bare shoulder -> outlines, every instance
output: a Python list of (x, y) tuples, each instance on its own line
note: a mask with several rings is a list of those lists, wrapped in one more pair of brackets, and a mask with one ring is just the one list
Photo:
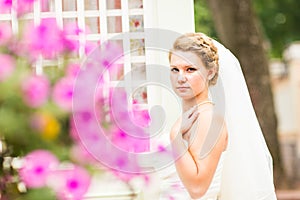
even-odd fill
[[(197, 121), (192, 129), (192, 137), (190, 137), (190, 149), (193, 154), (200, 155), (200, 152), (210, 152), (215, 151), (220, 153), (226, 149), (228, 137), (227, 129), (224, 117), (221, 115), (216, 113), (211, 109), (205, 110), (200, 113), (198, 117)], [(206, 151), (202, 149), (208, 148)]]

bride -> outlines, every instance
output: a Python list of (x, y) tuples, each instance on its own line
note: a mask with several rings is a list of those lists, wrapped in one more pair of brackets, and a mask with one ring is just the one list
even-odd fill
[(267, 147), (253, 109), (244, 78), (238, 61), (226, 48), (202, 33), (190, 33), (177, 38), (169, 54), (171, 83), (174, 91), (182, 100), (182, 115), (173, 126), (170, 134), (170, 138), (175, 158), (176, 171), (165, 178), (160, 199), (177, 199), (181, 200), (190, 199), (213, 200), (272, 200), (276, 199), (273, 182), (272, 158)]

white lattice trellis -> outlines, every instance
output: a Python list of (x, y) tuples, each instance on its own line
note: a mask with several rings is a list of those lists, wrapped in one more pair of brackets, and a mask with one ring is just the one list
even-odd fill
[[(69, 22), (76, 23), (81, 30), (86, 31), (85, 34), (79, 34), (79, 36), (69, 35), (71, 37), (79, 40), (80, 46), (78, 54), (78, 57), (81, 58), (85, 56), (84, 45), (85, 47), (86, 42), (103, 42), (110, 39), (118, 41), (125, 52), (124, 63), (122, 63), (122, 72), (124, 73), (112, 76), (112, 84), (116, 85), (125, 74), (130, 74), (125, 77), (124, 83), (131, 83), (136, 80), (140, 80), (145, 77), (146, 79), (144, 41), (144, 17), (143, 0), (79, 0), (50, 0), (44, 2), (43, 6), (40, 1), (35, 1), (31, 12), (24, 15), (18, 20), (14, 11), (4, 14), (0, 14), (0, 22), (8, 22), (11, 24), (13, 32), (17, 34), (20, 21), (33, 21), (35, 25), (39, 24), (42, 18), (55, 18), (59, 26), (62, 28)], [(41, 58), (36, 62), (35, 69), (37, 74), (43, 73), (43, 68), (49, 66), (60, 65), (59, 60), (51, 61)], [(137, 97), (146, 102), (145, 95)], [(131, 87), (126, 87), (127, 91), (131, 93)], [(128, 33), (125, 38), (123, 33)], [(86, 30), (87, 27), (89, 31)]]

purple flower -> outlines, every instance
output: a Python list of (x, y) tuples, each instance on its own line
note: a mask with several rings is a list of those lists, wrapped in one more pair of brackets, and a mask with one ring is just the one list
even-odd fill
[(73, 92), (73, 88), (75, 83), (75, 79), (71, 77), (64, 77), (58, 81), (54, 87), (53, 93), (52, 96), (54, 101), (58, 106), (67, 111), (70, 111), (72, 107)]
[(87, 171), (82, 168), (78, 166), (73, 166), (75, 167), (67, 167), (69, 168), (59, 170), (52, 174), (50, 180), (50, 187), (51, 187), (56, 191), (58, 199), (63, 200), (81, 200), (86, 192), (88, 191), (90, 184), (91, 180), (90, 176), (87, 172)]
[(23, 99), (26, 104), (31, 107), (37, 107), (41, 106), (47, 101), (49, 93), (50, 84), (48, 79), (44, 76), (38, 76), (35, 75), (28, 77), (24, 80), (23, 81), (21, 87), (22, 87), (23, 95)]
[(4, 45), (11, 39), (12, 35), (12, 29), (10, 24), (6, 23), (0, 23), (0, 46), (3, 45)]
[(8, 78), (13, 72), (15, 68), (15, 62), (14, 58), (9, 55), (5, 54), (0, 54), (0, 82), (1, 82)]
[(26, 185), (27, 187), (34, 188), (42, 187), (46, 185), (47, 179), (49, 174), (53, 172), (56, 168), (57, 167), (59, 162), (55, 156), (51, 153), (45, 150), (36, 150), (24, 156), (24, 162), (22, 167), (19, 171), (19, 176), (20, 174), (21, 179)]

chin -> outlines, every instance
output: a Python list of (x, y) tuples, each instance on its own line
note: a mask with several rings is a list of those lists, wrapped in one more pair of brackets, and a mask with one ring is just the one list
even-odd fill
[(189, 95), (177, 94), (179, 98), (181, 98), (183, 100), (191, 100), (192, 99), (196, 97), (193, 95)]

